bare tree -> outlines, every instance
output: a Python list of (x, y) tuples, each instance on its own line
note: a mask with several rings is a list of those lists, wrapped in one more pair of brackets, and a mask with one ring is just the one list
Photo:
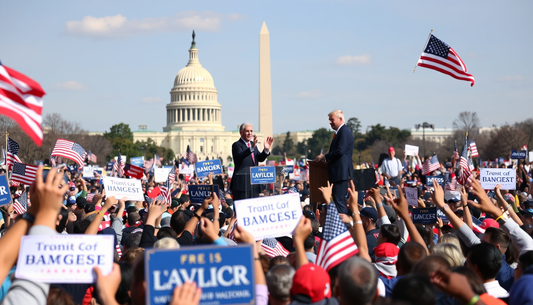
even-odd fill
[(487, 159), (493, 159), (499, 157), (508, 157), (513, 149), (518, 149), (524, 145), (527, 141), (528, 135), (521, 130), (518, 126), (518, 124), (512, 125), (507, 124), (500, 127), (499, 129), (491, 131), (490, 136), (490, 140), (488, 143), (485, 154)]
[(453, 123), (453, 128), (464, 133), (468, 132), (469, 138), (473, 138), (479, 134), (480, 122), (479, 118), (476, 112), (465, 111), (460, 113)]

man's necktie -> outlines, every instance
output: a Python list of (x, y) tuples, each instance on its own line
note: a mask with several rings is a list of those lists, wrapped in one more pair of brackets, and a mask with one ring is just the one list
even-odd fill
[(336, 133), (333, 134), (333, 139), (331, 140), (335, 139)]
[[(255, 163), (254, 150), (252, 150), (251, 155), (254, 165)], [(248, 141), (247, 146), (249, 148), (250, 148), (250, 144)]]

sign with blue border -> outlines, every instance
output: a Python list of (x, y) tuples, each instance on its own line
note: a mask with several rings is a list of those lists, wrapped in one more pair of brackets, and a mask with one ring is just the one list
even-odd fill
[(195, 167), (196, 173), (198, 177), (206, 177), (210, 172), (214, 175), (223, 173), (223, 171), (220, 160), (218, 159), (214, 159), (216, 160), (212, 160), (197, 162), (195, 163)]
[(429, 208), (414, 208), (412, 211), (412, 217), (413, 223), (418, 224), (435, 224), (437, 221), (437, 208), (433, 207)]
[(439, 175), (437, 176), (426, 176), (426, 185), (430, 187), (434, 186), (433, 185), (433, 180), (436, 180), (439, 185), (444, 189), (445, 189), (445, 179), (443, 175)]
[(131, 164), (139, 167), (144, 168), (144, 157), (142, 156), (140, 157), (130, 157), (130, 162)]
[(527, 151), (525, 150), (512, 150), (511, 157), (511, 159), (526, 159)]
[[(201, 204), (207, 198), (211, 196), (211, 185), (189, 185), (188, 188), (191, 203)], [(218, 185), (214, 185), (214, 190), (217, 195), (218, 195)]]
[(0, 206), (8, 204), (10, 204), (12, 199), (10, 191), (8, 182), (7, 177), (5, 174), (0, 174)]
[(260, 166), (258, 167), (250, 167), (250, 170), (251, 184), (266, 184), (275, 183), (276, 181), (276, 173), (275, 166)]
[(213, 246), (186, 247), (179, 249), (146, 249), (145, 257), (146, 304), (157, 305), (170, 303), (174, 289), (187, 281), (196, 282), (197, 286), (202, 289), (200, 304), (252, 304), (255, 300), (255, 283), (254, 256), (252, 244), (227, 247)]

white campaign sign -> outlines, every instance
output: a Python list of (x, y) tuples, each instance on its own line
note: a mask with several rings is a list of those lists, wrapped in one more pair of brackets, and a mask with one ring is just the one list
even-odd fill
[(258, 240), (269, 237), (272, 238), (283, 236), (291, 235), (302, 216), (302, 211), (298, 192), (292, 194), (288, 194), (240, 200), (234, 202), (236, 211), (238, 224), (243, 226), (249, 232)]
[(179, 166), (179, 170), (180, 174), (186, 175), (190, 176), (193, 175), (194, 171), (194, 165), (187, 165), (183, 163), (182, 162)]
[(171, 169), (173, 168), (156, 168), (154, 171), (154, 178), (155, 182), (165, 182), (167, 179)]
[(501, 189), (506, 190), (516, 190), (516, 169), (500, 169), (502, 168), (494, 169), (482, 168), (480, 171), (480, 182), (483, 189), (488, 190), (492, 190), (495, 186), (499, 184), (502, 186)]
[(88, 166), (84, 166), (83, 169), (83, 178), (93, 178), (94, 176), (94, 170), (98, 169), (96, 167)]
[(413, 156), (417, 155), (419, 151), (419, 147), (417, 146), (416, 146), (405, 144), (405, 154), (408, 155)]
[(409, 187), (405, 187), (406, 197), (408, 204), (415, 207), (418, 207), (418, 189), (416, 188)]
[(137, 179), (130, 179), (110, 177), (104, 177), (103, 182), (105, 188), (105, 192), (107, 197), (115, 196), (116, 199), (124, 198), (124, 200), (139, 201), (144, 201), (143, 191), (142, 188), (141, 181)]
[(529, 151), (529, 161), (528, 159), (529, 162), (533, 162), (533, 151)]
[(18, 278), (27, 279), (38, 282), (49, 283), (92, 283), (96, 282), (96, 277), (93, 271), (93, 266), (98, 266), (102, 271), (104, 275), (110, 274), (113, 266), (114, 250), (114, 240), (112, 235), (74, 235), (58, 234), (49, 236), (45, 235), (31, 235), (22, 237), (15, 276)]

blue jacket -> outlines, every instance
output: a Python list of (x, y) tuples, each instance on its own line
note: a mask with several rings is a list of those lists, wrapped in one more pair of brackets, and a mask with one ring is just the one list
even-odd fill
[(353, 177), (353, 170), (354, 170), (352, 161), (353, 147), (354, 142), (352, 133), (348, 126), (344, 125), (340, 127), (331, 143), (329, 152), (325, 155), (325, 159), (328, 163), (328, 168), (329, 182), (334, 183), (340, 181), (346, 180), (350, 177)]

